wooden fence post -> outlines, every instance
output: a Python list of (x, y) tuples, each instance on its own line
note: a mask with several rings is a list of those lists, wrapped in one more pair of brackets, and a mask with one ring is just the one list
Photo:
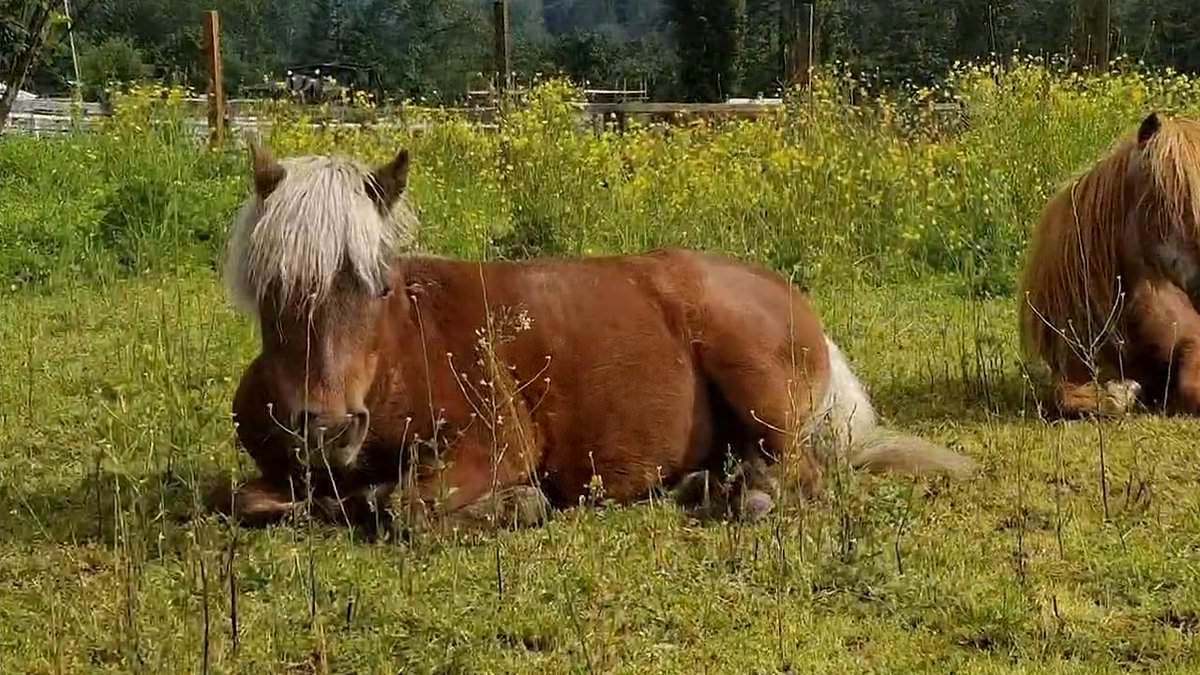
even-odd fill
[(82, 86), (80, 69), (74, 36), (74, 29), (69, 0), (63, 0), (64, 12), (67, 23), (67, 29), (74, 74), (74, 80), (72, 88), (73, 96), (76, 103), (82, 103)]
[(512, 71), (511, 56), (511, 37), (510, 14), (507, 0), (494, 0), (494, 47), (497, 89), (499, 94), (501, 108), (505, 108), (504, 101), (511, 87), (511, 75)]
[(781, 0), (781, 39), (783, 55), (783, 79), (786, 87), (797, 86), (807, 89), (810, 85), (811, 73), (815, 57), (815, 7), (813, 3), (801, 3), (797, 0)]
[(1080, 67), (1106, 70), (1110, 61), (1111, 0), (1077, 0), (1075, 11), (1074, 60)]
[(815, 4), (810, 2), (805, 5), (806, 11), (803, 16), (805, 20), (803, 28), (801, 45), (802, 49), (802, 70), (800, 74), (803, 85), (806, 89), (810, 88), (815, 56)]
[(223, 73), (220, 46), (220, 24), (219, 15), (216, 10), (210, 10), (205, 13), (204, 24), (204, 43), (209, 75), (207, 92), (208, 104), (208, 121), (210, 136), (210, 144), (215, 147), (223, 144), (225, 133), (225, 100), (223, 88)]

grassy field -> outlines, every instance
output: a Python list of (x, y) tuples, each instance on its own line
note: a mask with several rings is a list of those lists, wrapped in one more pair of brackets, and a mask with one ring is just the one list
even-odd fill
[[(668, 502), (560, 512), (542, 529), (482, 536), (425, 533), (406, 543), (364, 542), (348, 532), (308, 525), (246, 532), (194, 514), (199, 493), (212, 479), (251, 470), (235, 445), (228, 407), (238, 376), (257, 348), (256, 328), (229, 308), (213, 270), (228, 219), (248, 185), (239, 151), (198, 151), (171, 125), (172, 105), (135, 92), (108, 130), (54, 141), (0, 138), (0, 265), (7, 280), (0, 304), (0, 672), (320, 672), (762, 673), (775, 672), (1200, 672), (1200, 503), (1195, 420), (1137, 414), (1120, 420), (1052, 422), (1040, 415), (1017, 350), (1013, 286), (1028, 224), (1055, 183), (1102, 150), (1151, 106), (1190, 111), (1200, 103), (1196, 82), (1169, 74), (1120, 73), (1083, 81), (1028, 65), (959, 71), (947, 92), (917, 92), (850, 109), (840, 79), (778, 121), (599, 138), (572, 131), (554, 86), (497, 136), (451, 121), (418, 138), (308, 131), (283, 116), (270, 141), (282, 153), (337, 147), (378, 159), (402, 142), (415, 148), (415, 196), (424, 218), (423, 248), (465, 256), (634, 250), (669, 243), (723, 250), (801, 275), (827, 324), (892, 424), (953, 445), (985, 466), (980, 479), (965, 483), (844, 475), (820, 503), (788, 504), (757, 526), (694, 522)], [(966, 130), (940, 129), (922, 115), (921, 101), (951, 94), (969, 101), (972, 121)]]

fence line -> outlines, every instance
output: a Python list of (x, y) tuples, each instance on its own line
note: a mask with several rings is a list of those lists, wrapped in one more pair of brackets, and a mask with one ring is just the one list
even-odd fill
[[(79, 103), (67, 98), (40, 98), (15, 101), (6, 130), (36, 135), (61, 134), (77, 129), (86, 130), (91, 128), (99, 121), (111, 116), (111, 110), (98, 103)], [(327, 119), (314, 122), (313, 126), (348, 128), (359, 128), (364, 126), (405, 128), (410, 129), (427, 127), (428, 123), (422, 120), (409, 122), (397, 121), (398, 116), (384, 115), (382, 121), (369, 124), (346, 120), (354, 115), (356, 109), (350, 106), (325, 106)], [(271, 102), (257, 99), (234, 99), (227, 102), (226, 121), (230, 129), (241, 131), (249, 130), (260, 131), (269, 127), (270, 123), (257, 114), (263, 105)], [(187, 126), (199, 137), (205, 137), (210, 131), (206, 114), (208, 104), (204, 98), (194, 97), (184, 99)]]
[[(581, 125), (590, 125), (597, 132), (609, 127), (624, 132), (631, 117), (655, 124), (681, 123), (696, 119), (754, 119), (779, 113), (786, 107), (781, 99), (734, 99), (724, 103), (693, 103), (651, 102), (643, 100), (608, 102), (579, 101), (573, 104), (580, 117)], [(64, 98), (39, 98), (16, 101), (10, 116), (8, 130), (36, 135), (65, 133), (76, 128), (89, 129), (98, 121), (111, 115), (111, 110), (98, 103), (80, 103)], [(434, 123), (425, 119), (407, 120), (403, 109), (373, 115), (378, 121), (368, 123), (352, 121), (362, 109), (347, 105), (329, 104), (321, 106), (303, 106), (322, 111), (321, 119), (311, 123), (313, 127), (359, 128), (368, 126), (422, 131)], [(253, 131), (260, 132), (269, 128), (270, 123), (258, 114), (272, 101), (259, 99), (231, 99), (226, 102), (226, 125), (233, 132)], [(200, 96), (183, 99), (189, 126), (198, 137), (206, 137), (209, 132), (207, 117), (207, 100)], [(437, 109), (450, 114), (464, 115), (485, 129), (497, 127), (498, 106), (482, 104), (468, 107)], [(955, 103), (939, 103), (931, 105), (931, 111), (940, 116), (957, 116), (963, 113), (962, 105)]]

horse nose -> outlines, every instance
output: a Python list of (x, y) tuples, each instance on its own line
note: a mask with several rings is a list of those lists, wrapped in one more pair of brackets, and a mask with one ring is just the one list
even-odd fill
[(322, 427), (320, 414), (311, 410), (301, 410), (295, 414), (293, 424), (295, 431), (302, 434), (315, 434)]
[(364, 427), (369, 424), (369, 411), (366, 409), (356, 409), (348, 413), (348, 417), (356, 424)]

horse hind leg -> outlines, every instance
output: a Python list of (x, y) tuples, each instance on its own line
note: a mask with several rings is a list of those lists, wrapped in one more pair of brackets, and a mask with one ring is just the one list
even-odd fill
[(706, 470), (698, 471), (685, 475), (672, 490), (673, 499), (688, 513), (702, 519), (716, 519), (731, 518), (745, 522), (757, 522), (773, 510), (779, 493), (777, 481), (770, 476), (769, 468), (761, 456), (748, 452), (746, 457), (737, 461), (732, 476), (723, 476), (718, 471)]
[(725, 495), (726, 489), (717, 472), (709, 470), (701, 470), (687, 474), (681, 478), (671, 491), (672, 498), (686, 511), (700, 517), (713, 517), (723, 512), (726, 502)]
[(778, 490), (766, 470), (782, 471), (786, 484), (798, 486), (802, 494), (810, 498), (819, 497), (823, 492), (823, 472), (814, 450), (802, 434), (817, 404), (813, 398), (817, 379), (826, 376), (827, 369), (819, 371), (812, 367), (810, 354), (800, 355), (804, 362), (795, 367), (785, 365), (772, 353), (741, 362), (710, 359), (705, 365), (706, 374), (716, 386), (740, 427), (743, 441), (740, 445), (742, 467), (736, 474), (733, 488), (750, 499), (750, 505), (764, 505), (763, 496), (777, 495)]
[(761, 453), (749, 453), (739, 464), (732, 488), (731, 503), (733, 517), (745, 522), (757, 522), (774, 510), (775, 502), (779, 495), (779, 482), (771, 476), (769, 468)]
[(705, 463), (708, 467), (683, 475), (669, 490), (670, 497), (688, 514), (703, 520), (732, 518), (747, 521), (756, 521), (772, 510), (779, 493), (778, 484), (770, 475), (766, 459), (767, 451), (747, 433), (748, 421), (755, 413), (739, 415), (729, 404), (726, 396), (716, 384), (710, 382), (706, 386), (705, 406), (711, 416), (715, 434), (713, 447)]

